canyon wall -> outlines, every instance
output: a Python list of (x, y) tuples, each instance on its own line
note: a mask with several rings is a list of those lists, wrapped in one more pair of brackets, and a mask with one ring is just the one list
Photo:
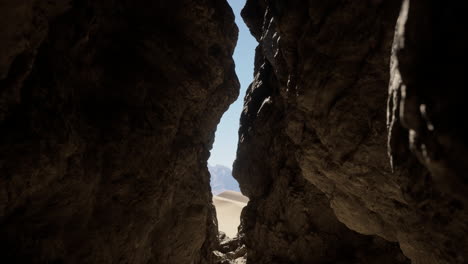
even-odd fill
[(235, 74), (232, 54), (238, 38), (232, 10), (225, 1), (213, 0), (151, 1), (147, 0), (127, 1), (96, 0), (90, 1), (40, 0), (2, 1), (0, 5), (0, 253), (2, 263), (211, 263), (217, 233), (206, 164), (217, 124), (222, 114), (238, 95), (239, 84)]
[(464, 101), (466, 45), (462, 3), (438, 4), (421, 0), (387, 1), (248, 0), (242, 14), (259, 45), (256, 52), (254, 81), (247, 91), (239, 132), (239, 146), (233, 173), (250, 202), (242, 214), (239, 238), (219, 244), (206, 163), (220, 117), (237, 96), (239, 87), (232, 58), (237, 35), (233, 12), (224, 0), (151, 1), (147, 0), (49, 0), (0, 1), (0, 250), (2, 263), (171, 263), (208, 264), (218, 261), (211, 251), (215, 249), (228, 256), (232, 250), (236, 258), (247, 252), (248, 264), (324, 263), (461, 264), (468, 262), (467, 179), (468, 160)]
[(248, 0), (242, 14), (252, 33), (259, 42), (255, 62), (255, 78), (246, 94), (239, 132), (239, 146), (233, 173), (250, 202), (243, 212), (240, 235), (248, 250), (248, 263), (399, 263), (432, 264), (466, 263), (468, 242), (467, 189), (466, 169), (468, 162), (466, 138), (467, 126), (461, 120), (463, 113), (464, 68), (461, 63), (466, 56), (461, 7), (455, 5), (440, 5), (420, 0), (391, 1), (371, 0), (362, 2), (337, 0), (331, 1), (260, 1)]

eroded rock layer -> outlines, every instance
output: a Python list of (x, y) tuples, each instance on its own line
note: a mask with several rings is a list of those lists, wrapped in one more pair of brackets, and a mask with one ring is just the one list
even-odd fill
[(248, 263), (403, 263), (408, 261), (400, 252), (417, 264), (466, 263), (468, 240), (467, 192), (466, 167), (468, 160), (466, 140), (466, 125), (458, 119), (463, 110), (464, 67), (454, 59), (467, 57), (464, 47), (461, 8), (454, 5), (444, 7), (425, 1), (359, 1), (248, 1), (242, 15), (259, 43), (255, 63), (255, 78), (246, 95), (239, 133), (239, 146), (233, 174), (239, 180), (242, 192), (251, 199), (244, 211), (241, 230), (248, 252)]
[(238, 36), (232, 11), (225, 1), (215, 0), (150, 1), (145, 0), (129, 1), (96, 0), (84, 1), (5, 1), (0, 2), (0, 250), (2, 263), (212, 263), (211, 251), (217, 235), (206, 164), (217, 124), (222, 114), (237, 96), (239, 84), (235, 75), (232, 54)]

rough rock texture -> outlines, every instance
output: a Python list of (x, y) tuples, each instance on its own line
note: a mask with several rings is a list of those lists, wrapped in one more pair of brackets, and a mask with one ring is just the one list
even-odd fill
[(131, 1), (91, 0), (87, 1), (31, 0), (12, 1), (0, 0), (0, 252), (2, 263), (211, 263), (216, 240), (216, 227), (206, 164), (217, 124), (221, 115), (238, 95), (238, 84), (231, 55), (238, 37), (232, 11), (225, 1), (215, 0), (150, 1), (146, 0)]
[[(255, 78), (246, 95), (239, 133), (239, 146), (233, 174), (239, 181), (242, 192), (251, 199), (244, 211), (241, 230), (248, 252), (248, 263), (397, 263), (407, 261), (398, 254), (397, 244), (412, 263), (424, 264), (466, 263), (468, 243), (467, 188), (466, 168), (467, 164), (466, 126), (460, 119), (464, 97), (460, 91), (466, 82), (461, 58), (452, 63), (457, 56), (466, 57), (466, 41), (462, 41), (462, 8), (452, 5), (441, 8), (435, 4), (414, 0), (404, 2), (403, 9), (400, 1), (304, 1), (251, 1), (243, 9), (243, 16), (259, 43), (256, 55)], [(392, 73), (390, 78), (390, 58), (393, 50)], [(363, 235), (349, 231), (341, 223)], [(399, 26), (395, 29), (400, 10)]]
[(216, 264), (246, 264), (246, 256), (247, 250), (241, 239), (239, 237), (231, 238), (227, 237), (225, 233), (219, 230), (218, 240), (219, 238), (219, 243), (215, 249), (214, 253), (216, 257)]
[[(465, 99), (467, 82), (465, 75), (466, 66), (460, 63), (468, 59), (466, 47), (468, 41), (459, 33), (466, 31), (463, 25), (465, 16), (459, 2), (449, 6), (440, 6), (431, 2), (416, 0), (404, 0), (396, 30), (392, 55), (390, 91), (388, 109), (389, 141), (389, 152), (396, 171), (400, 170), (409, 182), (404, 188), (406, 210), (410, 210), (411, 224), (403, 222), (396, 226), (399, 230), (404, 223), (408, 229), (397, 233), (403, 250), (418, 263), (468, 263), (468, 179), (467, 175), (468, 167), (468, 125), (459, 118), (466, 115)], [(423, 164), (425, 168), (418, 171), (407, 170), (416, 167), (415, 163)]]

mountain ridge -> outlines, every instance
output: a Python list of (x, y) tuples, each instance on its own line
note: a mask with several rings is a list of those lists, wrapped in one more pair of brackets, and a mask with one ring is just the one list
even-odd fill
[(208, 169), (210, 173), (211, 177), (210, 183), (213, 195), (217, 195), (227, 191), (233, 191), (240, 192), (239, 183), (233, 178), (232, 174), (232, 170), (226, 166), (217, 164), (216, 166), (208, 165)]

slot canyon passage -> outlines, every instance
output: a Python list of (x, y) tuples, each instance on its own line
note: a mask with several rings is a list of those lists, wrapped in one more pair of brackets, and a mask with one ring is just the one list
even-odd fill
[(232, 239), (218, 238), (207, 163), (217, 123), (240, 92), (232, 57), (238, 34), (231, 8), (225, 0), (76, 0), (0, 0), (0, 263), (154, 263), (175, 264), (246, 263), (250, 264), (369, 263), (463, 264), (468, 262), (467, 176), (468, 148), (465, 99), (467, 50), (462, 2), (366, 0), (362, 1), (328, 0), (248, 0), (241, 14), (257, 41), (254, 79), (246, 94), (240, 121), (238, 151), (232, 171), (249, 203), (243, 210), (238, 236)]

